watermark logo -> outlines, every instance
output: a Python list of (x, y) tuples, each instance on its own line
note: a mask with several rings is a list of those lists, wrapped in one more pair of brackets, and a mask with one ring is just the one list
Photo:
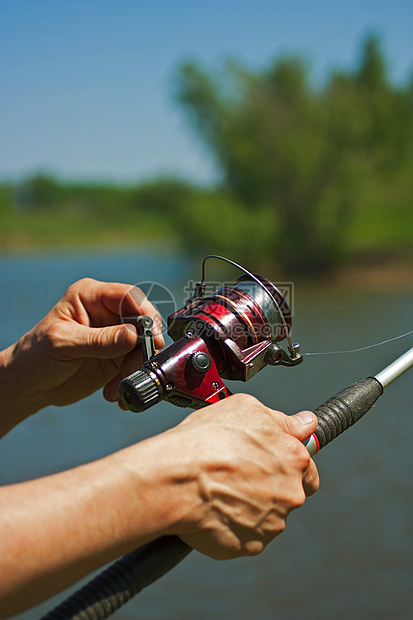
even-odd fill
[(167, 318), (177, 310), (176, 301), (171, 291), (161, 283), (150, 281), (138, 282), (132, 287), (129, 290), (122, 300), (120, 307), (120, 317), (123, 322), (133, 314), (128, 296), (132, 297), (134, 303), (143, 310), (142, 314), (145, 314), (145, 307), (148, 308), (148, 300), (159, 314), (154, 318), (153, 329), (154, 334), (160, 334), (166, 332), (167, 326)]
[[(291, 317), (294, 313), (294, 282), (281, 282), (273, 285), (280, 292), (290, 310)], [(225, 287), (234, 287), (234, 281), (209, 281), (204, 283), (205, 285), (205, 292), (204, 297), (211, 295), (218, 290)], [(185, 303), (194, 295), (197, 283), (193, 280), (189, 280), (183, 290), (185, 297)]]
[[(178, 310), (175, 298), (171, 291), (161, 283), (150, 281), (144, 281), (134, 285), (123, 298), (120, 307), (120, 319), (124, 321), (136, 314), (136, 307), (142, 308), (142, 314), (149, 313), (148, 300), (159, 314), (154, 319), (153, 330), (154, 334), (167, 333), (167, 318)], [(289, 310), (292, 317), (294, 310), (294, 285), (291, 281), (274, 284), (285, 300), (278, 309), (283, 314)], [(206, 298), (222, 288), (232, 288), (234, 285), (233, 281), (229, 282), (223, 281), (209, 281), (204, 283), (205, 288), (203, 297)], [(204, 333), (208, 326), (198, 319), (191, 319), (185, 326), (185, 332)], [(184, 305), (194, 296), (197, 282), (189, 280), (184, 287)], [(272, 337), (277, 337), (283, 331), (285, 326), (282, 319), (271, 324)], [(269, 338), (268, 327), (264, 325), (265, 334), (261, 334), (265, 338)], [(245, 328), (241, 323), (238, 327), (241, 331)], [(233, 337), (237, 335), (234, 332)]]

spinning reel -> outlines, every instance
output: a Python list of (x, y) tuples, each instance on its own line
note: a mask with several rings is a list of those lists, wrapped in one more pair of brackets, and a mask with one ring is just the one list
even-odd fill
[[(152, 318), (145, 316), (128, 319), (136, 325), (143, 354), (143, 367), (121, 381), (119, 390), (120, 398), (127, 408), (134, 412), (142, 412), (164, 399), (178, 406), (197, 409), (219, 401), (231, 395), (223, 379), (247, 381), (267, 365), (294, 366), (302, 362), (298, 344), (291, 343), (290, 334), (292, 322), (290, 309), (283, 295), (268, 279), (252, 273), (230, 260), (219, 256), (209, 255), (203, 259), (201, 282), (197, 284), (192, 298), (188, 300), (184, 307), (168, 317), (168, 333), (174, 342), (156, 354), (153, 340)], [(210, 258), (215, 258), (231, 264), (244, 272), (231, 287), (226, 286), (205, 297), (205, 261)], [(288, 343), (288, 353), (277, 343), (285, 339)]]

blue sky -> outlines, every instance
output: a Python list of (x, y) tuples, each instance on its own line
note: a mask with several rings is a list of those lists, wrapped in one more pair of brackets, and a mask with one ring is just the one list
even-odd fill
[(234, 57), (254, 67), (263, 67), (282, 53), (299, 53), (311, 61), (314, 77), (321, 80), (332, 67), (352, 67), (357, 61), (360, 44), (366, 32), (373, 31), (380, 35), (395, 79), (404, 80), (413, 70), (413, 0), (348, 0), (342, 2), (316, 0), (145, 0), (0, 0), (1, 89), (0, 136), (0, 178), (19, 178), (37, 171), (51, 172), (65, 178), (117, 181), (136, 181), (163, 174), (174, 174), (200, 181), (210, 181), (215, 175), (213, 163), (189, 129), (183, 113), (173, 100), (172, 75), (179, 61), (191, 58), (216, 69), (226, 57)]

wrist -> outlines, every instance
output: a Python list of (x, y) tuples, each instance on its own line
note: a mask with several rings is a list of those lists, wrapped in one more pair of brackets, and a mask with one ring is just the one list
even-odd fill
[(132, 531), (128, 532), (127, 536), (133, 536), (133, 531), (139, 534), (147, 536), (148, 540), (165, 535), (178, 534), (186, 530), (188, 523), (188, 515), (193, 513), (200, 501), (197, 483), (182, 455), (180, 447), (169, 432), (167, 432), (145, 440), (112, 456), (129, 476), (130, 510), (128, 525)]
[(20, 363), (19, 358), (25, 348), (25, 337), (23, 336), (19, 341), (0, 352), (0, 436), (4, 435), (15, 426), (28, 417), (35, 413), (47, 404), (31, 389), (26, 372), (26, 364)]

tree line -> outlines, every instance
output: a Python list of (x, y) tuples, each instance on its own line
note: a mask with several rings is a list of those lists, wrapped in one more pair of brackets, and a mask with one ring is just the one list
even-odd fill
[(363, 255), (387, 256), (391, 253), (412, 253), (413, 246), (413, 79), (402, 84), (393, 83), (379, 38), (370, 35), (363, 41), (357, 65), (352, 70), (333, 70), (321, 85), (313, 83), (307, 62), (299, 57), (278, 57), (263, 69), (251, 69), (238, 62), (228, 61), (218, 70), (210, 70), (194, 62), (180, 64), (176, 71), (174, 96), (195, 134), (214, 159), (221, 178), (214, 187), (204, 187), (183, 179), (159, 178), (135, 185), (121, 186), (64, 182), (47, 175), (38, 175), (18, 183), (3, 183), (0, 189), (0, 204), (9, 234), (19, 217), (21, 227), (30, 220), (33, 231), (40, 219), (59, 222), (65, 212), (68, 219), (82, 218), (88, 233), (118, 232), (119, 242), (124, 231), (126, 241), (160, 237), (173, 239), (183, 249), (197, 253), (223, 253), (235, 259), (276, 264), (281, 271), (292, 274), (322, 273)]

